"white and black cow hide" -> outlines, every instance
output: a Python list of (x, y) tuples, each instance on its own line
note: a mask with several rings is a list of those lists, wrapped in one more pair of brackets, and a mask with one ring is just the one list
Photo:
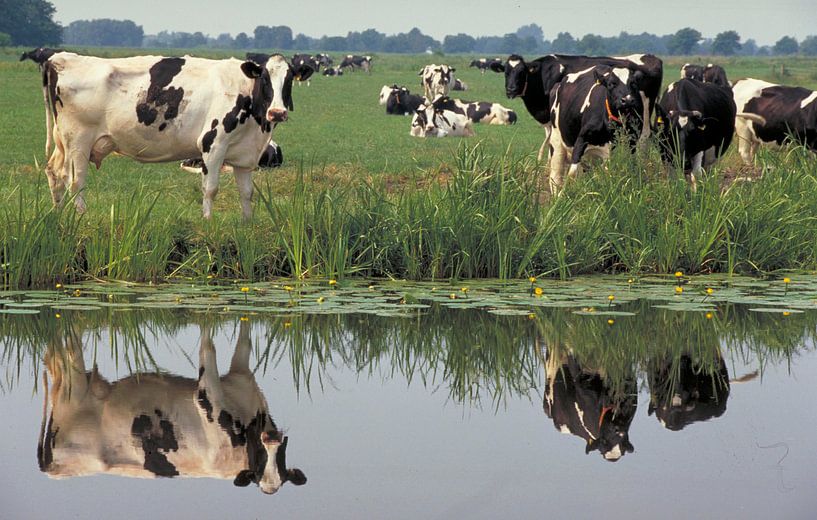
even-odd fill
[(709, 63), (705, 66), (686, 63), (681, 68), (681, 79), (692, 79), (703, 82), (712, 83), (725, 87), (731, 87), (731, 83), (729, 82), (725, 71), (721, 66)]
[[(281, 147), (273, 141), (270, 141), (266, 149), (260, 157), (257, 165), (259, 169), (268, 169), (281, 167), (283, 163), (283, 155)], [(193, 158), (181, 162), (180, 167), (184, 170), (193, 173), (201, 174), (204, 166), (204, 161), (200, 158)], [(233, 168), (228, 165), (224, 165), (221, 172), (229, 173), (233, 173)]]
[(424, 89), (424, 94), (426, 98), (433, 99), (438, 96), (447, 96), (455, 80), (453, 73), (457, 70), (447, 65), (441, 65), (431, 64), (423, 67), (418, 74), (421, 78), (421, 85)]
[(488, 70), (495, 70), (503, 66), (501, 58), (480, 58), (471, 61), (468, 67), (476, 67), (483, 74)]
[(218, 189), (219, 174), (223, 163), (233, 167), (239, 191), (242, 213), (245, 218), (251, 217), (252, 171), (266, 148), (274, 125), (287, 120), (289, 111), (293, 110), (292, 81), (295, 76), (305, 77), (312, 69), (294, 70), (281, 55), (273, 55), (261, 63), (251, 60), (212, 60), (199, 58), (143, 56), (113, 59), (106, 59), (64, 52), (54, 54), (43, 65), (43, 85), (47, 116), (47, 175), (54, 204), (61, 204), (67, 187), (74, 194), (77, 211), (85, 211), (84, 188), (90, 162), (99, 168), (104, 158), (113, 152), (147, 163), (175, 161), (201, 156), (204, 162), (202, 170), (203, 216), (209, 219)]
[(216, 362), (216, 350), (208, 327), (201, 329), (198, 380), (167, 374), (140, 373), (110, 383), (95, 370), (86, 371), (82, 348), (82, 333), (72, 329), (66, 334), (65, 345), (60, 338), (50, 345), (45, 361), (52, 386), (46, 393), (50, 400), (44, 408), (43, 426), (38, 445), (39, 468), (51, 478), (60, 478), (104, 474), (143, 478), (168, 477), (202, 477), (231, 480), (237, 487), (256, 483), (265, 494), (276, 493), (287, 480), (296, 485), (306, 484), (306, 478), (302, 470), (286, 468), (287, 439), (270, 416), (266, 400), (255, 380), (249, 361), (252, 348), (249, 322), (241, 322), (238, 339), (229, 372), (220, 378)]
[(748, 78), (737, 81), (733, 87), (733, 94), (739, 116), (736, 122), (736, 131), (740, 155), (747, 165), (752, 164), (758, 147), (762, 144), (781, 145), (788, 139), (803, 144), (813, 152), (817, 152), (817, 92), (800, 87), (794, 87), (775, 84), (760, 80)]
[(410, 115), (415, 113), (421, 105), (428, 103), (428, 100), (422, 96), (414, 95), (405, 87), (395, 85), (390, 92), (386, 101), (386, 113), (392, 115)]
[(372, 56), (346, 55), (338, 67), (338, 69), (348, 68), (353, 72), (358, 69), (362, 70), (368, 73), (371, 73), (372, 60)]
[(439, 96), (434, 100), (434, 104), (438, 109), (449, 110), (466, 116), (474, 123), (482, 123), (494, 125), (510, 125), (515, 124), (517, 120), (517, 116), (515, 112), (497, 103), (487, 102), (472, 102), (455, 99), (444, 96)]
[(445, 137), (450, 136), (469, 137), (474, 135), (474, 132), (471, 120), (463, 114), (448, 110), (436, 105), (432, 103), (420, 105), (413, 115), (411, 124), (410, 135), (416, 137)]

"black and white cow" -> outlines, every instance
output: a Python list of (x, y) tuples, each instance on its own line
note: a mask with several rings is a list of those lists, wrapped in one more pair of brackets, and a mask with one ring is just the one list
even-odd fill
[(372, 56), (347, 55), (343, 59), (338, 68), (343, 69), (348, 67), (353, 73), (357, 68), (371, 74)]
[(57, 49), (44, 47), (40, 47), (36, 49), (22, 53), (19, 61), (30, 60), (36, 62), (41, 69), (45, 62), (53, 55), (60, 52), (64, 52), (64, 49)]
[[(813, 152), (817, 152), (817, 92), (800, 87), (784, 86), (749, 78), (737, 81), (733, 88), (733, 94), (737, 109), (744, 116), (736, 119), (736, 130), (740, 154), (745, 164), (752, 164), (758, 147), (762, 143), (782, 145), (788, 138), (803, 144)], [(750, 114), (756, 117), (749, 119)]]
[(85, 211), (84, 189), (89, 163), (93, 162), (99, 169), (104, 158), (113, 151), (146, 163), (177, 161), (200, 156), (204, 162), (202, 170), (203, 216), (210, 219), (222, 164), (233, 166), (244, 219), (251, 216), (252, 181), (251, 174), (268, 145), (274, 125), (287, 120), (294, 107), (291, 94), (293, 77), (311, 74), (311, 69), (294, 70), (282, 55), (273, 55), (262, 64), (249, 60), (213, 60), (190, 57), (141, 56), (128, 58), (106, 59), (64, 52), (55, 54), (44, 63), (43, 88), (46, 99), (48, 160), (46, 171), (54, 204), (61, 204), (67, 187), (73, 193), (78, 211)]
[(334, 62), (334, 61), (329, 55), (322, 53), (320, 53), (316, 55), (315, 56), (318, 61), (320, 65), (326, 68), (332, 66)]
[(112, 382), (105, 379), (96, 369), (86, 370), (83, 356), (81, 331), (73, 330), (66, 334), (65, 345), (60, 338), (49, 346), (45, 362), (52, 383), (46, 403), (37, 453), (40, 470), (53, 479), (100, 474), (140, 478), (202, 477), (231, 480), (235, 486), (243, 487), (255, 482), (266, 495), (276, 493), (287, 481), (299, 486), (306, 483), (307, 478), (299, 468), (287, 468), (286, 454), (288, 441), (270, 415), (266, 399), (258, 385), (249, 362), (252, 350), (249, 322), (241, 322), (237, 342), (228, 374), (220, 377), (216, 363), (217, 353), (208, 327), (203, 327), (200, 338), (198, 379), (162, 373), (140, 373)]
[[(283, 163), (283, 156), (281, 146), (271, 140), (262, 154), (258, 162), (258, 168), (263, 169), (268, 169), (280, 167)], [(183, 169), (192, 173), (202, 173), (204, 162), (201, 158), (183, 160), (180, 166)], [(234, 171), (230, 166), (226, 165), (222, 167), (222, 172), (231, 173)]]
[(629, 438), (629, 429), (637, 410), (637, 386), (635, 377), (629, 378), (622, 383), (623, 391), (614, 391), (602, 372), (583, 367), (572, 354), (556, 354), (548, 349), (546, 361), (546, 392), (544, 398), (544, 413), (553, 420), (555, 428), (562, 433), (575, 435), (585, 440), (585, 452), (598, 451), (606, 461), (616, 462), (627, 453), (635, 452)]
[(460, 80), (460, 79), (455, 78), (451, 86), (451, 90), (456, 91), (467, 91), (468, 89), (468, 85)]
[[(312, 68), (313, 72), (319, 72), (321, 64), (317, 57), (307, 54), (295, 54), (292, 58), (292, 65), (294, 69), (300, 69), (306, 67)], [(313, 74), (309, 74), (305, 79), (308, 86), (312, 85), (310, 79)], [(303, 80), (296, 78), (300, 85)]]
[(420, 105), (414, 113), (411, 124), (410, 135), (416, 137), (445, 137), (450, 136), (469, 137), (474, 135), (473, 125), (471, 120), (464, 114), (447, 109), (438, 104), (439, 99), (434, 102)]
[(640, 137), (642, 144), (650, 134), (650, 122), (652, 113), (660, 92), (663, 76), (662, 60), (650, 54), (640, 54), (623, 57), (594, 57), (551, 54), (527, 63), (520, 55), (510, 55), (504, 66), (500, 64), (490, 66), (493, 71), (505, 73), (505, 85), (506, 95), (510, 98), (520, 97), (531, 115), (537, 121), (545, 127), (545, 137), (538, 155), (539, 161), (543, 158), (552, 126), (550, 118), (551, 90), (567, 74), (579, 72), (596, 65), (605, 65), (610, 67), (627, 68), (633, 73), (640, 72), (638, 87), (643, 106), (642, 127)]
[(421, 84), (424, 89), (424, 94), (426, 98), (433, 99), (438, 96), (447, 96), (455, 79), (453, 73), (457, 70), (447, 65), (441, 65), (431, 64), (423, 67), (418, 74), (421, 78)]
[(494, 125), (511, 125), (517, 122), (517, 116), (515, 112), (497, 103), (485, 102), (472, 102), (464, 101), (443, 96), (439, 96), (434, 100), (434, 104), (438, 109), (447, 110), (464, 115), (470, 119), (473, 123), (484, 123)]
[(720, 65), (708, 64), (705, 66), (686, 63), (681, 67), (681, 79), (691, 79), (714, 84), (725, 87), (730, 87), (731, 85), (727, 78), (725, 70)]
[(695, 422), (704, 421), (721, 416), (725, 412), (730, 391), (730, 383), (728, 371), (723, 358), (719, 356), (715, 366), (707, 368), (701, 363), (695, 362), (687, 353), (679, 357), (673, 356), (672, 360), (660, 363), (648, 369), (648, 378), (651, 396), (648, 413), (655, 416), (664, 427), (673, 431), (678, 431)]
[(481, 58), (470, 61), (469, 67), (476, 67), (483, 74), (488, 70), (499, 70), (499, 68), (503, 67), (502, 60), (499, 58)]
[(386, 113), (393, 115), (410, 115), (415, 113), (421, 105), (429, 101), (424, 97), (412, 94), (408, 89), (394, 85), (386, 100)]
[(633, 72), (626, 68), (612, 68), (604, 66), (595, 66), (581, 72), (567, 74), (564, 79), (553, 88), (550, 95), (551, 105), (550, 119), (553, 125), (553, 131), (550, 137), (551, 152), (550, 169), (550, 191), (556, 195), (563, 187), (563, 176), (569, 163), (569, 176), (574, 177), (580, 173), (582, 158), (586, 155), (594, 155), (606, 160), (618, 131), (624, 131), (630, 138), (632, 145), (637, 140), (641, 129), (642, 101), (638, 88), (641, 72)]
[(341, 76), (343, 75), (343, 71), (341, 68), (337, 67), (327, 67), (323, 72), (323, 76), (329, 76), (327, 77), (337, 76)]
[(656, 129), (663, 159), (666, 163), (670, 163), (676, 158), (682, 162), (683, 170), (693, 188), (696, 184), (696, 175), (712, 165), (728, 148), (732, 140), (735, 128), (736, 108), (731, 89), (711, 83), (703, 83), (696, 80), (682, 79), (669, 85), (657, 108)]

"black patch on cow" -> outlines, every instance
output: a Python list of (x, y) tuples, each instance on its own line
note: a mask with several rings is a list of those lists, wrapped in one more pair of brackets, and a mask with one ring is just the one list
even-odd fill
[(217, 134), (217, 130), (218, 120), (214, 118), (211, 124), (211, 129), (204, 134), (202, 138), (202, 152), (207, 154), (210, 150)]
[[(164, 106), (164, 120), (167, 121), (178, 117), (179, 107), (184, 95), (183, 88), (167, 87), (181, 70), (185, 62), (185, 58), (163, 58), (151, 67), (149, 71), (150, 77), (150, 82), (145, 101), (137, 104), (136, 109), (138, 121), (148, 127), (155, 122), (159, 114), (159, 109)], [(167, 126), (164, 122), (159, 128), (160, 132)]]
[[(199, 369), (198, 376), (198, 381), (200, 381), (205, 371), (204, 367), (200, 367)], [(193, 160), (188, 160), (183, 163), (183, 164), (187, 164), (185, 163), (196, 161), (195, 159), (191, 159)]]
[(252, 99), (239, 93), (233, 108), (226, 114), (222, 120), (222, 124), (226, 133), (230, 133), (236, 129), (239, 125), (244, 123), (250, 115), (252, 107)]
[(134, 419), (131, 430), (133, 436), (141, 440), (142, 447), (145, 457), (144, 468), (158, 476), (171, 477), (178, 475), (179, 473), (175, 466), (167, 459), (166, 453), (178, 450), (178, 444), (172, 423), (163, 419), (158, 420), (158, 429), (154, 429), (153, 422), (148, 415), (140, 415)]
[(480, 121), (488, 115), (490, 114), (492, 104), (487, 102), (477, 102), (468, 104), (466, 111), (466, 114), (469, 119), (475, 123)]
[(50, 61), (46, 61), (43, 67), (43, 86), (47, 88), (50, 107), (55, 120), (57, 119), (57, 103), (64, 106), (59, 94), (58, 79), (58, 73), (55, 67)]
[(44, 438), (40, 439), (37, 452), (39, 469), (42, 471), (46, 471), (53, 462), (53, 451), (56, 441), (56, 437), (59, 431), (59, 427), (52, 430), (53, 420), (53, 411), (49, 416), (47, 427)]
[(213, 422), (213, 406), (208, 397), (205, 389), (199, 389), (197, 396), (197, 401), (199, 405), (206, 413), (207, 418), (208, 422)]
[(232, 446), (234, 447), (246, 445), (247, 441), (246, 430), (240, 422), (241, 421), (234, 421), (232, 415), (226, 411), (222, 410), (219, 415), (218, 419), (218, 423), (221, 427), (228, 435)]

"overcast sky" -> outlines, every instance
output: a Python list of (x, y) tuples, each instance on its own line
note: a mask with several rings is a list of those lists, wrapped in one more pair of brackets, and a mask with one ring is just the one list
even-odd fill
[(505, 34), (531, 22), (543, 26), (546, 39), (552, 40), (559, 32), (567, 31), (577, 38), (589, 33), (611, 36), (621, 32), (667, 34), (688, 26), (699, 30), (707, 38), (725, 30), (737, 30), (743, 40), (753, 38), (760, 44), (771, 44), (785, 34), (801, 39), (817, 32), (817, 0), (661, 0), (647, 1), (625, 0), (446, 0), (366, 1), (299, 0), (286, 2), (269, 0), (51, 0), (57, 10), (55, 19), (65, 25), (75, 20), (100, 18), (129, 19), (142, 26), (146, 34), (154, 34), (162, 30), (192, 32), (201, 31), (212, 36), (227, 32), (234, 36), (241, 31), (251, 34), (257, 25), (288, 25), (294, 32), (316, 37), (327, 35), (345, 36), (348, 31), (360, 31), (370, 28), (389, 34), (409, 31), (413, 26), (440, 40), (446, 35), (462, 32), (476, 36)]

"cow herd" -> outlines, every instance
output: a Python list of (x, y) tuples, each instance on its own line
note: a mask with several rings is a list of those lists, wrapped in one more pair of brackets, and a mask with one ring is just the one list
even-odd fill
[[(89, 163), (98, 166), (112, 152), (143, 162), (183, 161), (182, 168), (201, 173), (204, 217), (209, 219), (222, 168), (234, 171), (244, 218), (251, 217), (252, 169), (281, 165), (282, 151), (271, 139), (274, 127), (286, 121), (293, 108), (292, 82), (306, 82), (323, 67), (325, 76), (342, 75), (344, 70), (372, 72), (372, 56), (346, 55), (337, 67), (327, 54), (295, 54), (290, 60), (279, 54), (248, 53), (245, 60), (147, 56), (107, 59), (40, 47), (21, 56), (40, 64), (46, 113), (46, 172), (54, 204), (62, 203), (66, 190), (72, 191), (78, 211), (86, 209), (83, 194)], [(608, 158), (612, 146), (623, 142), (634, 152), (654, 133), (664, 162), (680, 166), (694, 188), (696, 175), (712, 165), (726, 151), (737, 134), (740, 157), (750, 165), (760, 143), (782, 144), (790, 138), (817, 152), (817, 92), (748, 78), (730, 83), (722, 66), (684, 64), (680, 79), (670, 84), (661, 96), (664, 62), (649, 53), (618, 57), (593, 57), (552, 54), (529, 61), (514, 53), (504, 61), (494, 57), (472, 60), (470, 67), (504, 74), (506, 97), (520, 99), (531, 116), (544, 127), (544, 139), (537, 156), (541, 161), (549, 150), (549, 182), (552, 193), (561, 191), (565, 178), (579, 175), (584, 157)], [(456, 68), (446, 64), (428, 64), (419, 71), (422, 96), (397, 83), (381, 88), (379, 100), (389, 114), (411, 116), (410, 136), (472, 136), (475, 124), (510, 125), (517, 121), (517, 113), (499, 104), (485, 101), (470, 102), (450, 97), (451, 92), (469, 88), (455, 77)]]

